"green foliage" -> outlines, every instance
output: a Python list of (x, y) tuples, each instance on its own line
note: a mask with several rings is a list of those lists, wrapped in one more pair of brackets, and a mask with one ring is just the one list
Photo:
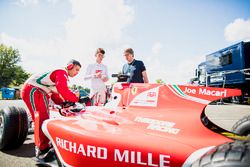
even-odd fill
[(89, 94), (90, 93), (90, 89), (88, 88), (84, 88), (83, 90)]
[(30, 77), (30, 74), (26, 73), (21, 66), (16, 66), (16, 70), (15, 73), (16, 77), (15, 78), (12, 82), (12, 83), (14, 86), (18, 86), (24, 83), (27, 79), (28, 78)]
[(83, 90), (84, 88), (83, 87), (78, 85), (77, 88), (79, 90)]
[(165, 83), (162, 79), (158, 79), (157, 78), (156, 83), (160, 84), (164, 84)]
[(70, 89), (75, 90), (77, 90), (77, 85), (73, 84), (74, 85), (70, 86)]
[(90, 89), (86, 87), (84, 89), (84, 87), (79, 85), (73, 84), (74, 85), (70, 86), (70, 89), (73, 90), (79, 90), (77, 91), (83, 90), (88, 93), (90, 93)]
[(198, 78), (191, 78), (190, 81), (190, 83), (195, 83), (193, 82), (198, 81)]
[(82, 90), (86, 91), (84, 92), (90, 93), (90, 89), (86, 87), (85, 88), (81, 86), (77, 86), (77, 90), (80, 90), (78, 91)]
[(21, 57), (18, 50), (11, 47), (8, 47), (2, 44), (0, 44), (0, 87), (7, 87), (11, 84), (17, 86), (23, 83), (29, 76), (22, 68), (22, 67), (17, 65), (17, 63), (21, 61)]

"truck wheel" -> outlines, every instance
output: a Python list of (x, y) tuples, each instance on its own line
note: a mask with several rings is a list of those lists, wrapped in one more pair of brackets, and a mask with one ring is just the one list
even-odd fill
[(26, 111), (22, 108), (11, 107), (7, 107), (1, 110), (0, 111), (0, 150), (4, 149), (6, 149), (4, 150), (17, 148), (21, 146), (25, 140), (27, 136), (28, 128), (28, 119)]
[(250, 161), (250, 142), (248, 141), (234, 141), (236, 142), (227, 143), (216, 147), (208, 152), (195, 162), (192, 165), (192, 167), (249, 167)]
[(243, 97), (241, 96), (233, 96), (231, 101), (233, 102), (231, 103), (238, 104), (243, 104), (244, 102)]
[(241, 119), (234, 124), (232, 128), (232, 132), (234, 132), (236, 134), (244, 136), (250, 136), (250, 115), (249, 115), (247, 116), (246, 116)]

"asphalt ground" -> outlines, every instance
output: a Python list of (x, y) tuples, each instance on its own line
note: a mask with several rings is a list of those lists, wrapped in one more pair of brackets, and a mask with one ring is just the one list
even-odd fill
[[(223, 105), (208, 105), (206, 109), (206, 114), (211, 121), (219, 126), (220, 126), (230, 131), (234, 123), (235, 123), (241, 118), (247, 115), (250, 115), (250, 106), (245, 105), (225, 104)], [(35, 161), (31, 159), (34, 158), (35, 154), (34, 145), (33, 134), (29, 134), (26, 140), (23, 145), (19, 148), (14, 150), (4, 151), (0, 151), (0, 167), (35, 167), (36, 165)], [(22, 100), (0, 100), (0, 109), (9, 106), (16, 106), (23, 107), (27, 109)]]
[(212, 122), (221, 127), (229, 131), (231, 131), (233, 125), (240, 119), (247, 115), (250, 115), (250, 105), (241, 105), (229, 104), (225, 104), (223, 105), (208, 105), (206, 108), (206, 112), (205, 112), (207, 116)]

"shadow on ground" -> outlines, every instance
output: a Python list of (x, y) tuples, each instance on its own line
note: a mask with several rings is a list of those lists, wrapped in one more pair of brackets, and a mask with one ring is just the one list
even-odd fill
[(8, 154), (14, 156), (27, 158), (31, 158), (35, 156), (35, 154), (34, 143), (30, 143), (26, 144), (24, 143), (20, 148), (11, 150), (6, 150), (2, 151), (3, 153)]
[(29, 158), (35, 157), (35, 146), (33, 140), (33, 134), (29, 134), (26, 139), (23, 145), (20, 147), (16, 149), (8, 150), (2, 150), (3, 153), (14, 156), (18, 157)]

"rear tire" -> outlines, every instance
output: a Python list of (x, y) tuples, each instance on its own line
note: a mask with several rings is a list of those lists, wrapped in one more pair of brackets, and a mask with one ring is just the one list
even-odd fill
[(20, 147), (24, 142), (27, 136), (28, 130), (28, 117), (26, 112), (25, 109), (21, 108), (11, 107), (7, 107), (1, 110), (0, 111), (0, 150), (6, 149), (12, 149)]
[(238, 135), (245, 136), (250, 136), (250, 115), (246, 116), (241, 119), (234, 124), (232, 128), (232, 132)]
[(246, 141), (237, 141), (229, 143), (228, 143), (218, 146), (214, 148), (204, 155), (198, 160), (192, 164), (192, 167), (249, 167), (250, 165), (250, 142)]

